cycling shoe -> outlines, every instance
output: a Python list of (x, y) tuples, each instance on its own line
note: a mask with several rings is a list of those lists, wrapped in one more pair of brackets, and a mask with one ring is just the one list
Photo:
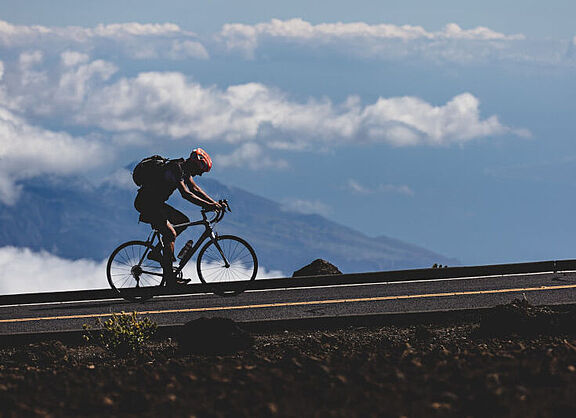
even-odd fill
[(150, 260), (160, 262), (162, 261), (162, 255), (160, 247), (155, 247), (148, 253), (147, 258)]
[(171, 280), (166, 282), (167, 287), (175, 287), (179, 286), (186, 285), (192, 280), (190, 279), (178, 279), (176, 280)]

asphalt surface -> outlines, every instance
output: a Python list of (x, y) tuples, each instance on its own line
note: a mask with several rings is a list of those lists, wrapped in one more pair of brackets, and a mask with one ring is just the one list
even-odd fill
[(243, 322), (302, 319), (402, 313), (448, 311), (491, 307), (525, 297), (534, 305), (576, 304), (576, 272), (559, 272), (462, 278), (329, 286), (317, 286), (249, 291), (234, 297), (222, 297), (210, 294), (158, 296), (144, 303), (130, 303), (120, 299), (113, 299), (8, 305), (0, 305), (0, 335), (52, 332), (81, 330), (84, 323), (95, 327), (99, 318), (105, 320), (113, 313), (135, 311), (150, 318), (160, 325), (177, 325), (202, 317), (224, 317)]

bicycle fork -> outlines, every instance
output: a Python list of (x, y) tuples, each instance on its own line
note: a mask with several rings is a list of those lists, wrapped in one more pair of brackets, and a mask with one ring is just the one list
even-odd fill
[(216, 234), (212, 233), (211, 235), (212, 241), (219, 252), (225, 264), (224, 265), (225, 268), (229, 268), (231, 266), (226, 257), (222, 249), (219, 244), (217, 239)]

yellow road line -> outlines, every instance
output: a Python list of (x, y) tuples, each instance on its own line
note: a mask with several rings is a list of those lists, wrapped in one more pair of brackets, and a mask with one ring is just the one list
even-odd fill
[[(311, 305), (336, 304), (344, 303), (363, 302), (370, 302), (390, 300), (398, 300), (439, 297), (459, 296), (489, 294), (525, 292), (543, 291), (569, 289), (576, 288), (576, 285), (561, 285), (559, 286), (545, 286), (525, 288), (520, 288), (489, 290), (468, 291), (424, 294), (387, 296), (349, 299), (318, 300), (312, 301), (270, 303), (266, 304), (232, 306), (206, 307), (200, 308), (173, 309), (149, 311), (140, 311), (135, 313), (140, 315), (200, 312), (266, 308)], [(27, 322), (49, 320), (72, 319), (79, 319), (109, 317), (114, 313), (105, 313), (101, 314), (92, 314), (60, 316), (6, 319), (0, 320), (0, 323)]]

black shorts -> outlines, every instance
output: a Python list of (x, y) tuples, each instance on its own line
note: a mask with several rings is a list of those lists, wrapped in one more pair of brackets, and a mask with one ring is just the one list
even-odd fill
[(165, 225), (167, 221), (174, 225), (189, 222), (189, 218), (185, 214), (164, 202), (156, 199), (148, 198), (143, 194), (139, 193), (138, 194), (133, 205), (140, 214), (139, 221), (151, 224), (155, 228), (159, 228)]

